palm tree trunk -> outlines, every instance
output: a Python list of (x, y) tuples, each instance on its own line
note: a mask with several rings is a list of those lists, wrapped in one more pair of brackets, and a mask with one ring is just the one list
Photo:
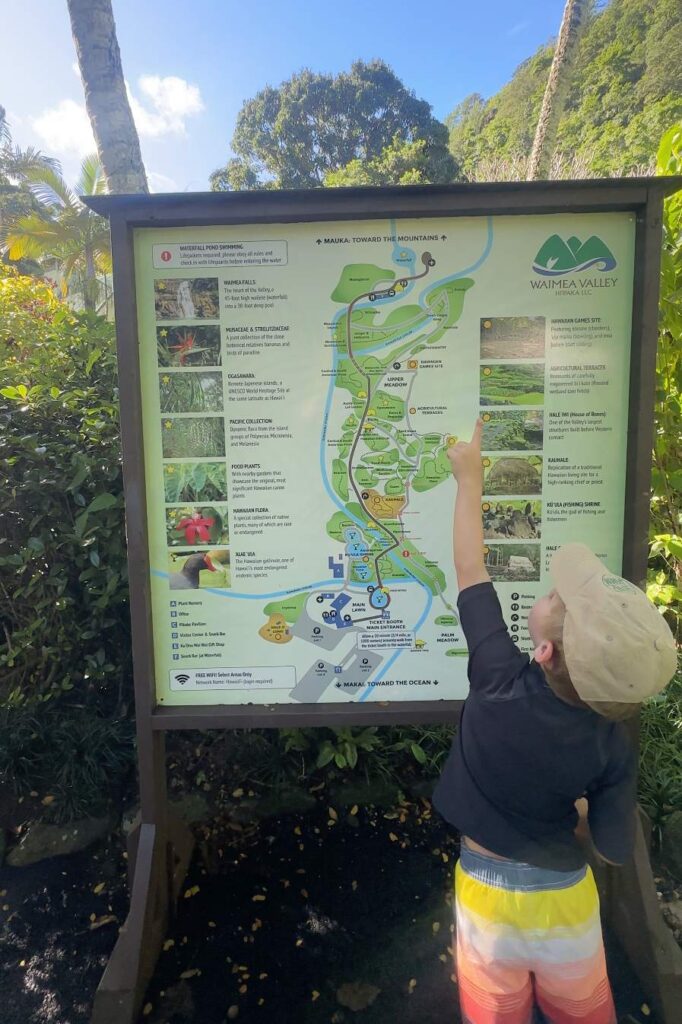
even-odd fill
[(73, 36), (85, 93), (85, 100), (109, 192), (114, 193), (132, 193), (149, 192), (137, 134), (126, 92), (112, 9), (111, 0), (67, 0)]
[(84, 287), (83, 292), (85, 309), (94, 311), (96, 308), (96, 294), (98, 290), (94, 254), (91, 246), (86, 243), (85, 250), (85, 260), (86, 266)]
[(559, 125), (565, 106), (580, 38), (594, 0), (567, 0), (545, 91), (527, 171), (527, 180), (546, 179), (550, 177), (551, 162), (555, 147)]

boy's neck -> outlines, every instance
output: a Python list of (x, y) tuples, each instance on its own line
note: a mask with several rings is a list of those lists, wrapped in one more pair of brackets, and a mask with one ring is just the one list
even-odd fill
[(557, 698), (572, 706), (587, 708), (588, 706), (581, 699), (569, 679), (565, 679), (559, 680), (550, 676), (543, 666), (540, 666), (546, 681), (549, 687)]

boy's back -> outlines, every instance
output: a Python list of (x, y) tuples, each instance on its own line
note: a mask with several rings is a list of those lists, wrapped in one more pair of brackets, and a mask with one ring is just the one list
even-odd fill
[(487, 581), (462, 590), (458, 602), (463, 630), (468, 643), (470, 691), (452, 749), (433, 798), (436, 807), (459, 831), (499, 855), (554, 870), (571, 870), (585, 864), (585, 855), (574, 834), (578, 819), (575, 802), (585, 794), (589, 798), (591, 831), (596, 846), (607, 860), (623, 863), (629, 853), (633, 836), (636, 775), (635, 754), (622, 724), (609, 721), (587, 707), (567, 703), (552, 692), (541, 668), (518, 649), (509, 636), (493, 584)]

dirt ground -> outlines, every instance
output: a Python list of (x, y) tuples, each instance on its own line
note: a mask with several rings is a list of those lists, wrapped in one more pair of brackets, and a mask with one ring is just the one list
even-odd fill
[[(332, 808), (321, 792), (317, 810), (304, 816), (288, 815), (250, 827), (225, 816), (197, 830), (197, 848), (172, 927), (147, 996), (140, 1024), (165, 1024), (275, 1021), (279, 1024), (340, 1024), (354, 1020), (375, 1024), (428, 1024), (459, 1020), (452, 977), (449, 886), (457, 851), (457, 841), (422, 799), (392, 810)], [(118, 833), (91, 850), (22, 868), (1, 869), (0, 990), (4, 1024), (81, 1024), (88, 1019), (94, 992), (127, 910), (126, 867), (123, 844)], [(621, 1020), (655, 1024), (641, 1009), (644, 999), (618, 949), (609, 942), (609, 963)]]

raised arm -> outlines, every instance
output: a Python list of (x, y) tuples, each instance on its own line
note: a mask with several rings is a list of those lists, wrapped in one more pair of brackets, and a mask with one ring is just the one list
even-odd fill
[(485, 566), (481, 504), (483, 475), (481, 457), (481, 437), (483, 425), (480, 417), (476, 422), (470, 442), (459, 442), (448, 449), (447, 453), (457, 485), (454, 516), (453, 535), (454, 561), (459, 591), (476, 584), (491, 580)]

